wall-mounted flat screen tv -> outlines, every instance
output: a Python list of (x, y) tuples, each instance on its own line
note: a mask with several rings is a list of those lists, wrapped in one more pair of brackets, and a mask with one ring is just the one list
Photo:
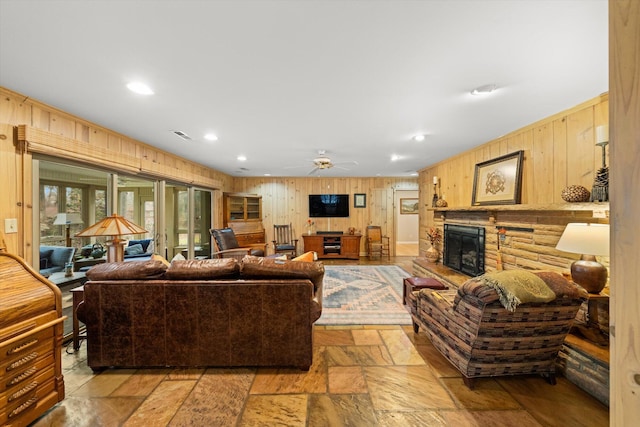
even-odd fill
[(349, 194), (323, 194), (321, 195), (309, 195), (309, 217), (349, 217)]

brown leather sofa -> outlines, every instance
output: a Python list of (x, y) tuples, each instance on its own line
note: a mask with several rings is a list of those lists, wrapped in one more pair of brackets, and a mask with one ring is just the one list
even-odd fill
[(84, 286), (84, 300), (78, 308), (78, 317), (86, 324), (88, 364), (94, 370), (110, 367), (193, 367), (197, 366), (230, 367), (250, 366), (293, 367), (308, 370), (312, 362), (313, 323), (320, 317), (322, 306), (322, 282), (325, 268), (321, 262), (298, 262), (247, 256), (240, 262), (233, 258), (221, 259), (175, 261), (168, 267), (160, 261), (153, 260), (135, 263), (110, 263), (96, 266), (87, 272), (88, 281)]

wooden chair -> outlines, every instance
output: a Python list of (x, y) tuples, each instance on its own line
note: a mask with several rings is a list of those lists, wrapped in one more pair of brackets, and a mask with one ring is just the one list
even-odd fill
[(381, 226), (367, 226), (366, 232), (366, 236), (367, 252), (370, 259), (378, 255), (381, 258), (386, 255), (387, 258), (390, 259), (390, 241), (388, 236), (383, 236), (381, 230)]
[(283, 225), (274, 225), (274, 236), (273, 245), (275, 254), (282, 253), (289, 254), (293, 257), (297, 256), (297, 249), (298, 239), (294, 239), (293, 230), (291, 224), (287, 224)]
[(223, 229), (211, 229), (210, 232), (213, 238), (214, 245), (216, 250), (212, 254), (212, 258), (234, 258), (241, 260), (245, 255), (264, 256), (265, 254), (266, 244), (259, 244), (243, 247), (239, 245), (233, 230), (230, 228), (225, 228)]

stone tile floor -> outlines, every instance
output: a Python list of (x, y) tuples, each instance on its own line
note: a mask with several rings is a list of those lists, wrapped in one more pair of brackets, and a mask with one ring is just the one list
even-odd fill
[(561, 376), (556, 386), (549, 385), (541, 377), (529, 376), (479, 380), (473, 392), (464, 385), (459, 373), (438, 352), (423, 334), (414, 335), (411, 326), (390, 326), (316, 326), (314, 330), (314, 363), (308, 372), (291, 369), (112, 369), (95, 374), (86, 366), (85, 343), (77, 353), (63, 354), (63, 368), (67, 397), (33, 424), (38, 427), (49, 426), (332, 426), (608, 426), (609, 409)]

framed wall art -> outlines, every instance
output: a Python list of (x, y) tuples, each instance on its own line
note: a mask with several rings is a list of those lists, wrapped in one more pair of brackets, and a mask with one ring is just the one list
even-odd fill
[(494, 159), (476, 164), (475, 168), (472, 201), (472, 206), (486, 205), (519, 204), (521, 199), (521, 187), (522, 165), (524, 151), (520, 150)]
[(357, 208), (365, 208), (366, 206), (366, 194), (362, 193), (358, 193), (354, 194), (354, 207)]
[(418, 214), (419, 208), (418, 198), (400, 198), (400, 214)]

